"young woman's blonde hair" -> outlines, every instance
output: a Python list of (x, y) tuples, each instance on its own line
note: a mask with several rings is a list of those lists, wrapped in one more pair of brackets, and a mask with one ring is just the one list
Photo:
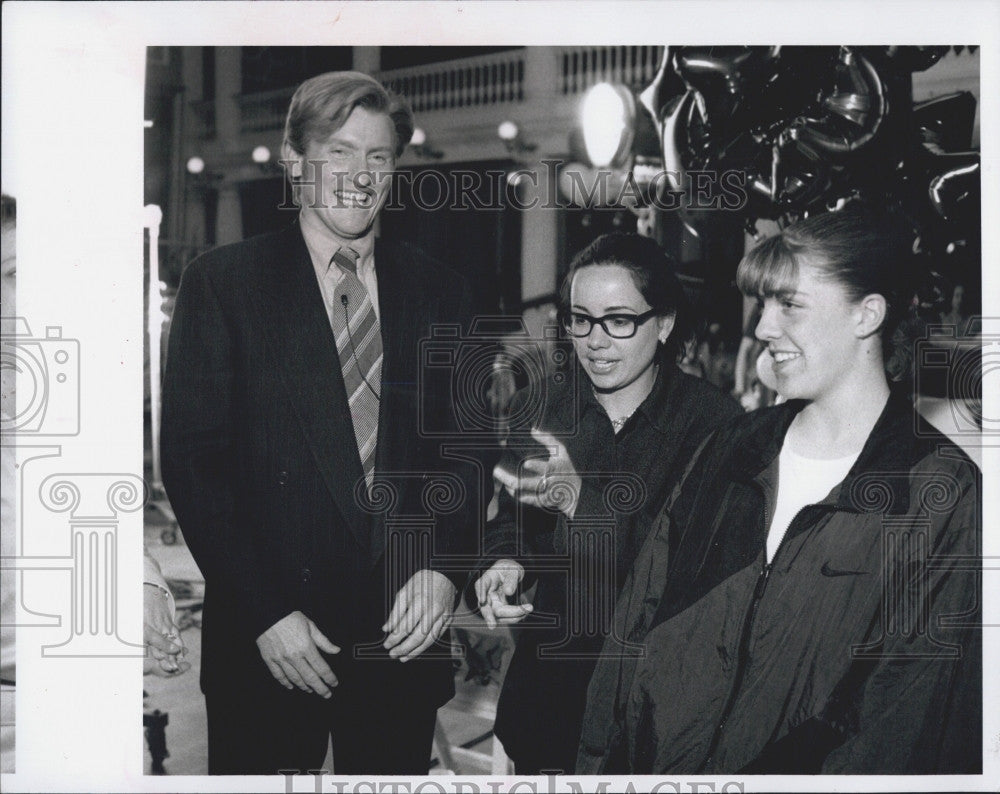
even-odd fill
[(912, 341), (897, 334), (907, 315), (916, 282), (906, 270), (907, 253), (900, 225), (880, 210), (856, 200), (836, 211), (824, 212), (796, 222), (756, 246), (744, 256), (737, 269), (737, 286), (746, 295), (761, 298), (779, 296), (795, 292), (800, 266), (806, 264), (815, 267), (821, 276), (840, 285), (845, 291), (849, 300), (858, 301), (870, 294), (880, 294), (887, 303), (887, 313), (880, 330), (887, 373), (890, 380), (899, 381), (910, 373), (912, 361)]

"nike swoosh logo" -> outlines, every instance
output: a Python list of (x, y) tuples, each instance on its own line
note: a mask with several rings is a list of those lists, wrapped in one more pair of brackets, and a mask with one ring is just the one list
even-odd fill
[(836, 569), (831, 567), (828, 561), (823, 564), (821, 568), (821, 574), (828, 577), (832, 577), (867, 574), (869, 571), (846, 570)]

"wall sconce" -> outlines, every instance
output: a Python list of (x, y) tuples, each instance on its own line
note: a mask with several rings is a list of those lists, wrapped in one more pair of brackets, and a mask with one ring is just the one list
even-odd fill
[(207, 163), (203, 157), (197, 154), (188, 158), (185, 165), (186, 172), (191, 177), (194, 184), (203, 186), (224, 180), (235, 181), (252, 180), (261, 176), (268, 177), (285, 173), (283, 167), (273, 159), (271, 150), (268, 146), (261, 144), (256, 146), (249, 152), (245, 150), (217, 157), (213, 157), (211, 163)]
[(443, 152), (431, 146), (427, 141), (427, 136), (425, 131), (419, 127), (415, 127), (410, 140), (409, 145), (414, 153), (420, 158), (437, 160), (443, 158)]
[(187, 179), (185, 181), (186, 185), (197, 191), (207, 190), (217, 186), (223, 180), (223, 174), (208, 165), (201, 156), (193, 155), (186, 162), (185, 167)]
[(281, 165), (272, 160), (272, 154), (270, 148), (265, 145), (258, 145), (251, 151), (251, 159), (258, 167), (261, 172), (265, 174), (276, 174), (283, 173), (283, 169)]
[(527, 142), (524, 138), (518, 125), (514, 122), (509, 120), (505, 120), (498, 125), (497, 132), (498, 136), (504, 144), (507, 152), (516, 157), (532, 152), (537, 148), (536, 144)]

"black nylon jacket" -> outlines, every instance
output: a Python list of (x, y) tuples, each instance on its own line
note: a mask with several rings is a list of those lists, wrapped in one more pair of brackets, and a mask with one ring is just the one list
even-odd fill
[[(500, 694), (495, 731), (519, 770), (541, 768), (573, 772), (588, 683), (611, 622), (615, 598), (662, 505), (679, 480), (695, 451), (710, 432), (741, 413), (738, 404), (713, 385), (663, 364), (651, 392), (616, 436), (604, 411), (594, 397), (585, 373), (579, 370), (575, 381), (547, 385), (539, 426), (561, 438), (583, 483), (574, 519), (568, 522), (558, 513), (522, 506), (501, 491), (499, 517), (487, 527), (487, 559), (508, 557), (519, 560), (526, 568), (525, 586), (537, 580), (533, 614), (518, 626), (517, 646)], [(527, 427), (513, 428), (507, 452), (519, 443), (531, 445)], [(515, 397), (515, 407), (527, 397), (523, 391)], [(507, 461), (512, 472), (517, 464)]]
[(967, 457), (914, 413), (908, 400), (892, 396), (848, 475), (821, 503), (805, 507), (793, 520), (770, 566), (764, 563), (764, 545), (777, 487), (777, 457), (790, 422), (803, 404), (797, 401), (743, 416), (711, 437), (665, 507), (639, 555), (616, 607), (616, 632), (645, 646), (640, 660), (605, 655), (591, 678), (577, 773), (978, 773), (981, 769), (982, 702), (980, 473)]

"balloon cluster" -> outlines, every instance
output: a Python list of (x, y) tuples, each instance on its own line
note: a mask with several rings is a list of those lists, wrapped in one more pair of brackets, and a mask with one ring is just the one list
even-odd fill
[(980, 157), (971, 149), (976, 101), (971, 93), (960, 92), (913, 105), (912, 73), (930, 68), (949, 47), (754, 46), (696, 47), (667, 47), (658, 74), (639, 97), (659, 132), (665, 170), (682, 176), (697, 171), (741, 171), (745, 176), (747, 201), (742, 209), (752, 232), (756, 218), (772, 218), (783, 224), (807, 214), (834, 209), (853, 197), (879, 202), (898, 213), (912, 227), (914, 252), (940, 262), (956, 255), (977, 256), (980, 212)]

